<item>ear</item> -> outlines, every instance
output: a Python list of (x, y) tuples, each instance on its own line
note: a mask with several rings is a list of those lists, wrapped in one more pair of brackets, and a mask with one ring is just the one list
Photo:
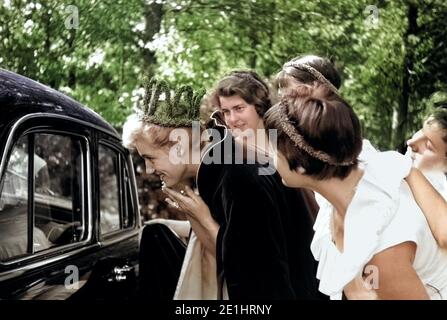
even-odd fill
[(185, 154), (185, 150), (184, 146), (180, 143), (177, 143), (175, 149), (176, 147), (176, 153), (179, 158), (184, 156)]

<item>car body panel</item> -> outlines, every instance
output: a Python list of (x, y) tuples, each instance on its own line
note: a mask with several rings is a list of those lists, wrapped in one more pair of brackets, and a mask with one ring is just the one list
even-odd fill
[[(63, 136), (79, 140), (82, 147), (82, 171), (79, 183), (82, 190), (79, 207), (82, 207), (82, 228), (86, 227), (86, 237), (80, 241), (59, 246), (42, 251), (29, 253), (24, 257), (0, 262), (0, 299), (129, 299), (135, 294), (138, 263), (140, 224), (136, 185), (130, 153), (121, 145), (120, 137), (116, 130), (96, 113), (63, 94), (32, 80), (0, 68), (0, 110), (2, 114), (0, 125), (0, 150), (1, 162), (0, 173), (3, 180), (12, 150), (19, 137), (43, 134)], [(100, 220), (99, 167), (98, 150), (100, 145), (111, 146), (119, 159), (118, 180), (120, 202), (119, 213), (122, 219), (123, 212), (134, 223), (104, 238), (100, 236)], [(38, 202), (45, 198), (32, 191), (32, 218), (36, 219), (35, 213)], [(63, 201), (52, 201), (51, 205), (63, 207)]]

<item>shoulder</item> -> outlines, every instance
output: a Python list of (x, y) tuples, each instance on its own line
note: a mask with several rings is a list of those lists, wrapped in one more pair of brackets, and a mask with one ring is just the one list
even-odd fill
[(365, 173), (364, 180), (370, 183), (369, 184), (374, 186), (381, 191), (385, 192), (388, 196), (392, 197), (396, 196), (402, 182), (410, 173), (412, 166), (412, 162), (411, 158), (394, 151), (389, 151), (385, 152), (381, 152), (371, 153), (365, 162)]
[(373, 146), (369, 140), (365, 139), (363, 139), (362, 144), (362, 150), (359, 156), (359, 160), (363, 161), (367, 160), (370, 156), (375, 154), (379, 151)]
[(370, 166), (371, 170), (393, 174), (393, 177), (397, 173), (405, 177), (408, 173), (411, 168), (412, 164), (412, 159), (408, 156), (402, 155), (401, 153), (394, 151), (387, 151), (383, 152), (371, 152), (369, 157), (365, 162)]
[(259, 187), (271, 187), (280, 183), (277, 172), (270, 174), (262, 174), (263, 167), (257, 163), (251, 164), (243, 163), (245, 164), (235, 164), (225, 165), (224, 172), (222, 178), (224, 183), (233, 185), (241, 187), (245, 187), (249, 185), (255, 185)]

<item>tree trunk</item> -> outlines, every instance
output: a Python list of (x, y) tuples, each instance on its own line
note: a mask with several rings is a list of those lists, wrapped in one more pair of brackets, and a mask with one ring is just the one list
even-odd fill
[(403, 65), (403, 73), (401, 91), (401, 97), (397, 111), (396, 118), (394, 125), (394, 133), (392, 141), (392, 146), (396, 149), (402, 152), (405, 151), (406, 147), (405, 143), (407, 136), (409, 105), (411, 90), (410, 79), (411, 75), (410, 72), (413, 68), (414, 64), (414, 54), (409, 39), (411, 36), (416, 34), (418, 26), (417, 25), (418, 9), (416, 5), (409, 1), (408, 6), (407, 17), (408, 25), (406, 33), (404, 35), (403, 39), (405, 51)]
[[(145, 32), (143, 38), (144, 43), (152, 41), (154, 37), (160, 30), (163, 17), (164, 13), (163, 6), (164, 5), (153, 2), (145, 7), (145, 24), (146, 22)], [(144, 71), (150, 76), (151, 76), (155, 73), (154, 69), (156, 64), (155, 52), (145, 48), (142, 49)]]
[[(68, 87), (70, 87), (73, 91), (76, 87), (76, 66), (72, 63), (69, 68), (68, 79), (67, 84), (68, 82)], [(76, 29), (71, 29), (70, 32), (70, 37), (68, 42), (69, 48), (69, 53), (74, 56), (75, 46)]]
[[(248, 29), (247, 33), (250, 41), (251, 54), (249, 58), (249, 66), (252, 70), (256, 70), (257, 64), (257, 48), (260, 43), (260, 42), (257, 35), (257, 23), (253, 22), (253, 23), (247, 25)], [(248, 21), (256, 21), (256, 9), (255, 4), (249, 3), (248, 6)]]

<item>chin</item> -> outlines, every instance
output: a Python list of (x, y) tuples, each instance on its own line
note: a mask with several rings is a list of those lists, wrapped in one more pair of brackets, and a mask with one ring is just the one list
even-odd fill
[(182, 177), (172, 177), (165, 180), (166, 186), (171, 188), (176, 186), (181, 183), (184, 182), (184, 178), (183, 180)]
[(234, 128), (232, 129), (231, 130), (231, 134), (235, 137), (237, 137), (241, 135), (242, 131), (242, 130), (238, 128)]
[(165, 186), (169, 188), (170, 188), (176, 185), (177, 183), (177, 182), (169, 180), (165, 180), (164, 183), (165, 181)]

